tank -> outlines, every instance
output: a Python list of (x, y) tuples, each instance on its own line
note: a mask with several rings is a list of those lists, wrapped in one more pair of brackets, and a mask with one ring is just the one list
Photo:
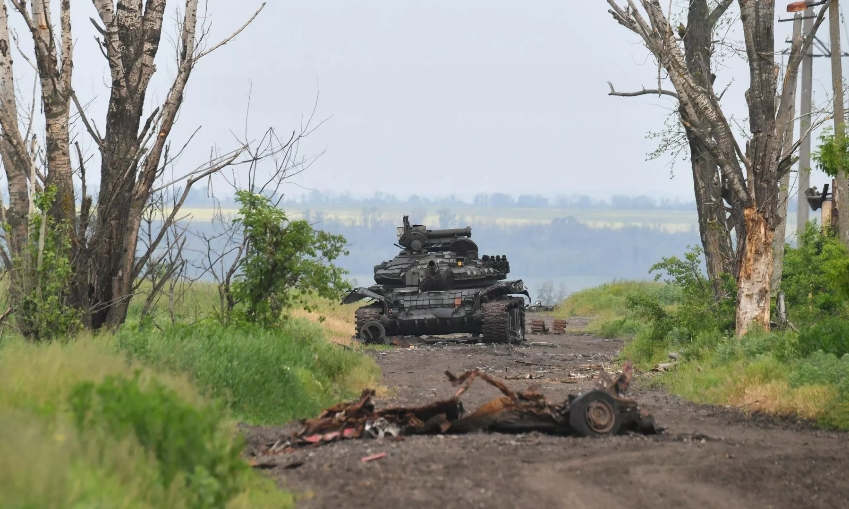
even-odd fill
[(369, 299), (373, 301), (357, 309), (355, 337), (363, 343), (387, 343), (390, 336), (414, 336), (465, 333), (481, 336), (484, 342), (517, 344), (524, 341), (525, 321), (525, 297), (531, 298), (522, 280), (506, 281), (510, 266), (506, 255), (479, 255), (478, 245), (471, 239), (471, 228), (429, 230), (424, 225), (410, 225), (409, 216), (403, 216), (403, 226), (397, 228), (397, 245), (401, 250), (397, 256), (374, 267), (375, 286), (352, 289), (342, 300), (343, 305)]

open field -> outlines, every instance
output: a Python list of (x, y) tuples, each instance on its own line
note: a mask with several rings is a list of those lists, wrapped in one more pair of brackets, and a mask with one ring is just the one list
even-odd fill
[[(573, 217), (580, 222), (595, 228), (622, 228), (627, 226), (648, 227), (671, 233), (690, 231), (697, 227), (696, 211), (670, 210), (629, 210), (560, 208), (494, 208), (469, 206), (447, 208), (451, 214), (456, 214), (458, 223), (471, 225), (492, 224), (504, 227), (537, 224), (545, 224), (556, 218)], [(284, 205), (288, 215), (291, 219), (301, 219), (308, 213), (314, 220), (319, 213), (325, 218), (334, 219), (346, 224), (355, 225), (362, 225), (366, 216), (372, 220), (381, 221), (391, 221), (400, 225), (402, 215), (411, 215), (411, 220), (430, 226), (439, 225), (439, 208), (432, 208), (385, 205), (378, 207), (355, 208), (329, 205), (306, 210)], [(207, 221), (212, 218), (213, 208), (187, 208), (183, 211), (191, 214), (197, 221)], [(235, 214), (237, 209), (223, 209), (223, 214)]]

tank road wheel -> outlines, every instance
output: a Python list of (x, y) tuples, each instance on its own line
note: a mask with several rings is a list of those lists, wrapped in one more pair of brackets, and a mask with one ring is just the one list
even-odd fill
[(584, 437), (591, 436), (614, 435), (619, 432), (622, 422), (618, 404), (614, 398), (605, 392), (593, 390), (575, 399), (569, 407), (569, 420), (570, 426), (576, 435)]
[(370, 321), (363, 325), (360, 331), (359, 337), (361, 341), (366, 344), (388, 344), (384, 326), (378, 322), (374, 321)]
[(497, 300), (482, 304), (482, 317), (483, 341), (490, 343), (509, 343), (518, 344), (524, 341), (524, 335), (525, 325), (523, 301), (519, 299), (510, 298)]
[[(373, 322), (379, 325), (379, 320), (382, 306), (376, 303), (359, 308), (355, 312), (355, 337), (361, 342), (365, 342), (362, 333), (364, 326)], [(383, 337), (385, 337), (385, 329), (383, 332)], [(383, 342), (382, 338), (379, 342)]]

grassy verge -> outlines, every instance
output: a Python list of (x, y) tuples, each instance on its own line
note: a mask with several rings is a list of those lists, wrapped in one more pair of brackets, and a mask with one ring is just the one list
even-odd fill
[(615, 281), (596, 287), (587, 289), (574, 293), (558, 305), (552, 313), (554, 317), (563, 319), (576, 316), (591, 318), (587, 331), (606, 338), (629, 337), (644, 329), (644, 324), (632, 316), (627, 309), (627, 295), (640, 292), (658, 296), (665, 302), (670, 303), (674, 302), (676, 291), (672, 286), (661, 283), (638, 281)]
[(659, 324), (628, 306), (628, 295), (647, 295), (660, 305), (658, 312), (668, 319), (675, 316), (683, 305), (679, 288), (668, 284), (632, 282), (616, 282), (573, 294), (555, 310), (558, 317), (581, 316), (593, 317), (588, 330), (606, 337), (622, 338), (628, 340), (619, 357), (632, 360), (639, 369), (648, 371), (661, 362), (670, 362), (669, 353), (674, 351), (680, 357), (671, 370), (652, 377), (651, 382), (694, 402), (734, 406), (746, 411), (759, 411), (775, 415), (794, 415), (818, 421), (822, 426), (849, 430), (849, 353), (845, 355), (841, 320), (823, 321), (799, 333), (788, 331), (766, 333), (755, 330), (741, 338), (713, 331), (692, 333), (669, 323)]
[(353, 308), (317, 299), (311, 312), (296, 311), (283, 328), (271, 330), (251, 326), (223, 328), (208, 317), (218, 302), (214, 285), (195, 284), (185, 298), (170, 302), (166, 297), (153, 304), (149, 318), (139, 320), (145, 297), (134, 300), (127, 325), (114, 335), (84, 336), (76, 339), (35, 344), (8, 335), (0, 341), (0, 459), (0, 507), (230, 508), (249, 507), (292, 507), (293, 496), (277, 488), (273, 481), (252, 471), (241, 457), (243, 438), (236, 432), (236, 422), (281, 424), (295, 418), (314, 416), (320, 409), (359, 393), (364, 386), (374, 386), (381, 373), (373, 360), (348, 343), (353, 329)]
[(297, 319), (289, 322), (282, 330), (268, 330), (257, 327), (235, 328), (222, 328), (216, 324), (203, 323), (190, 326), (174, 326), (161, 331), (124, 329), (118, 336), (118, 345), (134, 359), (178, 373), (188, 373), (204, 393), (226, 400), (237, 417), (251, 423), (283, 423), (292, 419), (314, 416), (319, 410), (344, 398), (350, 398), (379, 378), (379, 369), (370, 357), (328, 342), (320, 325)]
[(114, 338), (83, 337), (72, 342), (35, 345), (8, 338), (0, 345), (0, 459), (0, 507), (88, 507), (135, 508), (291, 507), (292, 496), (277, 489), (272, 481), (254, 474), (239, 456), (241, 443), (232, 420), (221, 406), (201, 395), (187, 376), (159, 372), (137, 362), (129, 362), (117, 349)]

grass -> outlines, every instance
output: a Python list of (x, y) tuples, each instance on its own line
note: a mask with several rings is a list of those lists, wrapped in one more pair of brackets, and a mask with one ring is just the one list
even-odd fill
[(587, 330), (602, 337), (611, 338), (631, 337), (643, 329), (643, 324), (629, 316), (629, 312), (626, 306), (626, 299), (629, 294), (637, 292), (646, 292), (663, 296), (664, 300), (672, 300), (675, 291), (667, 284), (644, 281), (615, 281), (603, 285), (583, 290), (572, 294), (559, 304), (552, 313), (554, 317), (563, 319), (577, 316), (590, 318), (590, 324)]
[[(50, 508), (76, 507), (143, 508), (214, 507), (197, 499), (198, 490), (189, 488), (182, 477), (169, 485), (162, 483), (160, 462), (147, 451), (133, 434), (113, 435), (98, 427), (82, 429), (75, 425), (69, 401), (75, 389), (86, 383), (101, 384), (110, 377), (127, 378), (135, 375), (142, 392), (157, 385), (187, 408), (203, 409), (214, 403), (202, 396), (186, 375), (163, 373), (137, 362), (128, 362), (125, 355), (118, 352), (113, 337), (94, 338), (86, 336), (70, 342), (33, 345), (15, 338), (5, 339), (0, 346), (0, 442), (0, 507), (29, 507)], [(272, 482), (246, 469), (234, 482), (238, 484), (238, 492), (219, 507), (291, 507), (293, 499), (288, 493), (278, 490)], [(234, 446), (239, 443), (233, 420), (225, 417), (220, 420), (210, 420), (207, 424), (225, 445)]]
[[(588, 331), (607, 337), (626, 338), (626, 342), (619, 359), (631, 359), (639, 370), (648, 371), (660, 362), (671, 362), (667, 355), (673, 351), (679, 354), (679, 360), (671, 371), (651, 376), (650, 383), (694, 402), (736, 407), (747, 412), (764, 412), (772, 415), (797, 416), (816, 421), (825, 427), (849, 430), (849, 354), (840, 358), (833, 353), (811, 352), (810, 335), (782, 332), (765, 333), (755, 330), (741, 338), (726, 337), (719, 333), (708, 332), (699, 334), (692, 338), (680, 338), (673, 332), (662, 341), (652, 337), (650, 326), (634, 318), (626, 306), (627, 294), (634, 292), (647, 292), (657, 297), (667, 311), (676, 311), (678, 294), (676, 288), (666, 284), (628, 281), (611, 283), (572, 294), (553, 311), (556, 317), (582, 316), (591, 318)], [(814, 350), (821, 347), (825, 337), (820, 334)], [(827, 345), (837, 344), (837, 340), (829, 340)]]
[(303, 320), (293, 320), (281, 330), (265, 330), (257, 327), (241, 328), (222, 328), (216, 324), (203, 323), (192, 326), (179, 326), (168, 328), (161, 332), (125, 329), (118, 336), (118, 343), (132, 358), (179, 373), (188, 373), (204, 393), (227, 400), (235, 415), (248, 422), (256, 424), (281, 423), (294, 419), (313, 416), (323, 408), (343, 399), (352, 397), (379, 378), (379, 369), (371, 358), (327, 342), (319, 325)]
[[(188, 288), (185, 298), (170, 303), (166, 296), (154, 303), (149, 319), (141, 320), (144, 292), (131, 304), (128, 322), (117, 334), (84, 335), (75, 339), (34, 344), (8, 334), (0, 340), (0, 488), (0, 509), (29, 507), (190, 508), (292, 507), (295, 499), (266, 476), (254, 473), (234, 451), (241, 451), (242, 438), (236, 430), (236, 422), (281, 424), (293, 418), (310, 417), (326, 406), (358, 394), (363, 387), (375, 387), (380, 372), (370, 356), (363, 355), (358, 344), (351, 342), (354, 306), (343, 306), (316, 298), (312, 311), (293, 311), (286, 327), (272, 331), (253, 328), (222, 328), (207, 318), (219, 303), (215, 285), (197, 283)], [(80, 427), (73, 404), (85, 392), (89, 400), (87, 425)], [(203, 467), (222, 463), (230, 467)]]

